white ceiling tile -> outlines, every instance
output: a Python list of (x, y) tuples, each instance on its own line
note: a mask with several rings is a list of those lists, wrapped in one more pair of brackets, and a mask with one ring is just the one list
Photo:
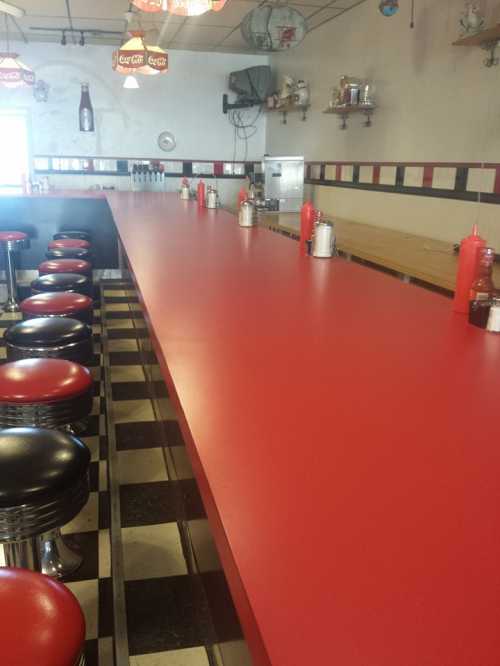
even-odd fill
[[(146, 32), (148, 41), (156, 42), (165, 21), (167, 21), (161, 45), (176, 48), (199, 50), (216, 47), (228, 52), (254, 52), (243, 40), (238, 29), (231, 31), (239, 25), (246, 14), (258, 5), (261, 0), (229, 0), (223, 10), (188, 19), (163, 13), (153, 14), (137, 13)], [(52, 27), (61, 29), (68, 27), (65, 0), (14, 0), (15, 4), (26, 10), (26, 16), (19, 20), (19, 24), (29, 40), (36, 41), (59, 42), (61, 38), (60, 32), (30, 31), (31, 26), (46, 28)], [(93, 28), (120, 32), (126, 28), (124, 17), (129, 5), (129, 0), (70, 0), (75, 29), (89, 30)], [(309, 28), (313, 29), (326, 20), (333, 18), (359, 1), (357, 0), (299, 0), (291, 5), (306, 17), (313, 15), (309, 22)], [(116, 45), (121, 40), (117, 34), (97, 37), (85, 36), (88, 43), (106, 43)], [(19, 39), (20, 35), (15, 33), (13, 28), (12, 39)], [(328, 4), (330, 8), (315, 12)], [(130, 27), (136, 27), (138, 22), (134, 21)]]
[(199, 26), (189, 25), (186, 23), (175, 36), (175, 40), (176, 45), (185, 44), (183, 45), (192, 44), (199, 46), (214, 46), (223, 40), (231, 30), (225, 27), (205, 26)]
[(244, 39), (239, 28), (238, 28), (232, 32), (221, 42), (221, 46), (234, 48), (237, 47), (246, 48), (246, 49), (250, 48), (246, 41)]
[(311, 17), (311, 13), (306, 17), (308, 29), (311, 30), (318, 26), (325, 21), (329, 20), (340, 14), (343, 11), (339, 9), (322, 9), (316, 13), (315, 11)]

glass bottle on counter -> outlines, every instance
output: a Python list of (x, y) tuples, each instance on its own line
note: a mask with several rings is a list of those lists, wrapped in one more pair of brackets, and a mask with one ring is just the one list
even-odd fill
[(94, 132), (95, 130), (93, 107), (90, 98), (89, 87), (89, 83), (81, 83), (81, 97), (79, 109), (79, 123), (81, 132)]
[(480, 253), (476, 278), (472, 284), (470, 293), (469, 310), (469, 322), (472, 324), (481, 328), (486, 328), (493, 296), (495, 293), (495, 288), (492, 278), (493, 264), (495, 256), (495, 252), (493, 248), (489, 247), (484, 247), (479, 250)]

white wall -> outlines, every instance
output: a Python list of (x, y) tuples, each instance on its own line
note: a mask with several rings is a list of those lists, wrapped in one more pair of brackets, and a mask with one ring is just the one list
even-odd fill
[[(500, 161), (500, 67), (485, 68), (482, 64), (485, 54), (481, 49), (451, 46), (459, 34), (458, 22), (465, 0), (416, 0), (416, 27), (411, 31), (409, 27), (410, 0), (401, 0), (399, 13), (387, 19), (378, 12), (378, 0), (368, 1), (310, 33), (299, 48), (271, 57), (271, 64), (280, 74), (287, 73), (307, 80), (311, 83), (312, 105), (307, 121), (303, 123), (296, 114), (289, 114), (287, 126), (280, 125), (278, 114), (267, 117), (268, 152), (276, 154), (304, 154), (307, 159), (399, 161)], [(362, 128), (362, 118), (350, 118), (348, 131), (340, 131), (338, 117), (321, 114), (328, 104), (332, 88), (343, 74), (372, 79), (377, 87), (378, 109), (374, 116), (372, 129)], [(493, 25), (500, 20), (500, 2), (490, 0), (486, 4), (488, 23)]]
[[(281, 125), (277, 114), (269, 114), (267, 124), (267, 151), (272, 154), (302, 154), (309, 160), (396, 162), (500, 162), (500, 66), (485, 68), (482, 63), (486, 55), (482, 49), (452, 46), (459, 35), (459, 20), (465, 0), (416, 0), (416, 26), (409, 29), (411, 0), (401, 0), (399, 13), (388, 19), (378, 12), (378, 0), (368, 0), (356, 8), (310, 33), (298, 48), (286, 53), (271, 56), (271, 64), (281, 75), (285, 73), (310, 81), (312, 106), (306, 122), (301, 122), (297, 114), (289, 114), (287, 125)], [(455, 242), (468, 233), (472, 223), (478, 221), (482, 233), (495, 248), (500, 249), (500, 207), (496, 204), (477, 204), (461, 201), (328, 187), (314, 187), (311, 192), (315, 203), (330, 215)], [(340, 121), (336, 116), (322, 114), (342, 74), (368, 78), (376, 84), (378, 108), (374, 115), (372, 128), (362, 128), (363, 117), (350, 117), (346, 132), (339, 129)], [(489, 26), (500, 22), (500, 2), (496, 0), (480, 0)]]
[[(170, 157), (174, 159), (233, 159), (233, 129), (222, 112), (222, 94), (227, 91), (227, 76), (230, 71), (268, 62), (267, 57), (180, 51), (169, 51), (169, 73), (154, 77), (139, 76), (141, 90), (126, 90), (122, 88), (124, 77), (111, 69), (112, 47), (39, 44), (15, 43), (22, 60), (35, 69), (36, 75), (51, 85), (48, 103), (36, 103), (30, 90), (0, 90), (0, 106), (30, 107), (32, 118), (32, 148), (34, 154), (133, 157)], [(90, 81), (91, 98), (96, 114), (96, 133), (91, 135), (78, 132), (78, 109), (80, 97), (80, 83)], [(265, 116), (259, 119), (257, 133), (249, 140), (248, 159), (260, 159), (265, 151)], [(166, 154), (157, 147), (157, 136), (166, 129), (176, 136), (177, 146), (174, 152)], [(244, 149), (240, 141), (235, 159), (244, 159)]]

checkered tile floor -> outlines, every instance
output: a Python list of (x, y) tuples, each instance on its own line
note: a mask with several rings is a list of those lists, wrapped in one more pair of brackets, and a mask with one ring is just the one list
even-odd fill
[[(203, 507), (172, 406), (163, 381), (146, 382), (146, 376), (160, 377), (154, 354), (147, 351), (147, 332), (134, 289), (111, 289), (109, 285), (103, 291), (109, 344), (113, 407), (119, 467), (121, 520), (129, 647), (132, 666), (208, 666), (225, 663), (213, 648), (213, 642), (226, 641), (229, 645), (241, 641), (241, 631), (210, 534)], [(181, 520), (200, 536), (204, 546), (198, 555), (205, 594), (200, 595), (198, 577), (193, 575), (183, 540)], [(158, 422), (151, 398), (152, 393), (161, 403), (162, 422)], [(165, 461), (166, 443), (175, 466), (175, 474), (171, 474)]]
[[(103, 283), (103, 323), (107, 331), (112, 398), (110, 413), (113, 418), (118, 456), (127, 625), (131, 666), (250, 666), (241, 631), (218, 558), (179, 428), (153, 353), (147, 351), (147, 331), (135, 291), (126, 283), (111, 281)], [(95, 403), (88, 430), (82, 438), (92, 451), (90, 500), (79, 516), (63, 528), (63, 532), (84, 554), (85, 564), (66, 583), (79, 599), (87, 620), (86, 666), (113, 666), (113, 604), (109, 533), (110, 519), (107, 468), (106, 406), (104, 396), (104, 366), (100, 342), (101, 312), (96, 309), (94, 324), (96, 354), (92, 371), (95, 381)], [(158, 421), (151, 397), (153, 393), (161, 403), (162, 422)], [(0, 328), (5, 328), (19, 316), (3, 314), (0, 318)], [(195, 536), (196, 571), (193, 570), (193, 549), (185, 542)], [(146, 382), (146, 373), (152, 373), (156, 381)], [(5, 359), (5, 349), (0, 346), (0, 359)]]

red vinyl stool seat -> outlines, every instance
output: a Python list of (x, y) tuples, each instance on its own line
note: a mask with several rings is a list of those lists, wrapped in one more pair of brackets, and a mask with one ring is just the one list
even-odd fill
[(78, 602), (70, 590), (62, 584), (43, 575), (26, 569), (10, 568), (0, 568), (0, 606), (3, 610), (0, 626), (0, 662), (6, 666), (75, 666), (84, 664), (83, 651), (85, 636), (85, 620)]
[(89, 242), (85, 240), (79, 239), (57, 239), (49, 242), (48, 247), (49, 249), (66, 247), (75, 248), (84, 248), (89, 249), (91, 246)]
[(7, 280), (7, 300), (3, 307), (6, 312), (15, 312), (19, 311), (19, 306), (17, 300), (17, 285), (16, 278), (15, 261), (14, 257), (17, 252), (22, 249), (28, 247), (29, 241), (27, 234), (19, 231), (0, 231), (0, 244), (3, 248), (4, 260), (4, 264)]
[(26, 241), (28, 237), (26, 233), (15, 231), (0, 231), (0, 243), (13, 242)]
[(48, 260), (41, 263), (38, 267), (39, 275), (42, 275), (58, 273), (71, 273), (82, 274), (92, 279), (92, 266), (88, 261), (77, 259), (55, 259), (53, 260)]
[(89, 370), (75, 362), (52, 358), (31, 358), (7, 363), (0, 366), (0, 428), (23, 426), (58, 428), (69, 426), (88, 417), (92, 410), (93, 396), (93, 379)]
[(85, 323), (91, 324), (93, 317), (93, 301), (89, 296), (71, 292), (45, 292), (27, 298), (21, 302), (20, 307), (24, 319), (28, 319), (40, 317), (62, 316), (77, 319)]

